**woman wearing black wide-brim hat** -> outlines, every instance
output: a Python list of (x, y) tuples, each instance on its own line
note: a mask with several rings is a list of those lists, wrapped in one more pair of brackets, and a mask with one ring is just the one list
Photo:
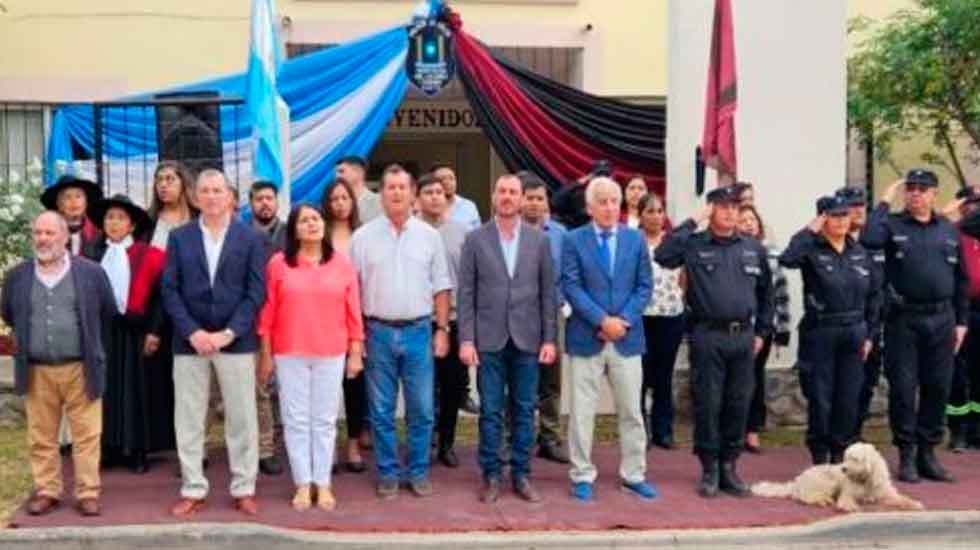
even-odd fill
[(143, 473), (148, 469), (147, 453), (174, 448), (173, 410), (154, 405), (154, 393), (166, 393), (168, 387), (172, 387), (172, 371), (151, 366), (150, 358), (158, 353), (164, 321), (160, 301), (160, 282), (167, 253), (135, 238), (148, 230), (152, 223), (147, 213), (123, 194), (94, 203), (89, 216), (104, 234), (93, 258), (101, 263), (110, 281), (117, 307), (106, 342), (106, 388), (103, 398), (103, 464), (127, 463), (134, 472)]
[(99, 237), (96, 225), (89, 221), (87, 215), (89, 208), (104, 197), (101, 189), (95, 182), (72, 175), (64, 175), (53, 184), (47, 187), (41, 195), (41, 202), (46, 209), (59, 211), (68, 223), (70, 233), (69, 250), (73, 255), (83, 255), (91, 258), (93, 252), (92, 247)]

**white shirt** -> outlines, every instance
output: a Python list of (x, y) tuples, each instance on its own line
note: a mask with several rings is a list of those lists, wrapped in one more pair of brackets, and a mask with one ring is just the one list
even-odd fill
[(661, 266), (654, 260), (655, 247), (648, 246), (653, 278), (653, 290), (650, 301), (644, 311), (644, 316), (672, 317), (684, 313), (684, 295), (680, 285), (680, 277), (682, 268), (668, 269)]
[(351, 241), (351, 259), (358, 273), (361, 290), (362, 309), (365, 316), (390, 321), (410, 320), (432, 314), (434, 305), (433, 295), (452, 288), (445, 246), (439, 232), (424, 222), (410, 216), (399, 234), (386, 215), (382, 215), (355, 231)]
[(199, 217), (199, 225), (202, 232), (202, 237), (209, 275), (211, 285), (214, 285), (218, 264), (228, 228), (231, 222), (229, 214), (225, 219), (221, 228), (216, 238), (215, 238), (210, 230), (205, 226), (203, 216)]
[(70, 269), (71, 262), (67, 253), (61, 257), (61, 264), (58, 271), (51, 273), (42, 273), (40, 264), (35, 259), (35, 274), (38, 280), (49, 290), (55, 287), (68, 273)]
[(180, 225), (173, 225), (162, 218), (158, 218), (156, 222), (150, 244), (155, 247), (166, 252), (170, 232)]
[(453, 201), (449, 216), (450, 219), (462, 225), (468, 232), (476, 229), (480, 227), (481, 223), (479, 212), (474, 202), (462, 196), (457, 194)]
[(519, 248), (521, 223), (518, 219), (513, 229), (514, 235), (510, 241), (506, 240), (503, 233), (500, 229), (495, 220), (494, 223), (497, 230), (506, 267), (509, 277), (513, 280), (516, 267), (517, 255)]
[(376, 193), (366, 188), (365, 187), (357, 198), (358, 213), (361, 224), (368, 223), (383, 214), (383, 209), (381, 203), (380, 196)]

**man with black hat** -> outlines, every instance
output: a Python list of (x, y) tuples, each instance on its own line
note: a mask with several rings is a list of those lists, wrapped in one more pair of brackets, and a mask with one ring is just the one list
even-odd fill
[(863, 247), (849, 235), (851, 223), (848, 200), (839, 194), (820, 198), (817, 202), (817, 217), (807, 226), (794, 235), (788, 247), (779, 257), (780, 264), (788, 268), (801, 270), (804, 287), (805, 314), (799, 327), (800, 339), (798, 366), (801, 387), (808, 402), (808, 427), (806, 439), (814, 464), (842, 463), (845, 448), (855, 440), (859, 399), (864, 373), (860, 365), (871, 350), (870, 334), (874, 334), (878, 324), (880, 281), (874, 277), (871, 257)]
[(90, 256), (93, 251), (93, 246), (100, 236), (97, 228), (87, 217), (88, 208), (104, 197), (100, 188), (95, 182), (70, 175), (64, 175), (53, 185), (46, 188), (41, 197), (41, 202), (46, 209), (58, 211), (67, 221), (70, 234), (68, 251), (75, 256), (79, 255)]
[[(743, 447), (749, 406), (754, 386), (753, 359), (772, 327), (771, 275), (766, 250), (757, 240), (737, 234), (736, 223), (742, 186), (737, 184), (717, 188), (707, 195), (709, 206), (694, 219), (688, 219), (679, 225), (656, 251), (655, 260), (667, 269), (686, 266), (689, 281), (686, 296), (692, 315), (691, 348), (692, 390), (694, 394), (695, 435), (694, 450), (701, 462), (703, 474), (697, 492), (704, 497), (714, 497), (719, 490), (741, 497), (749, 496), (749, 489), (736, 473), (736, 461)], [(698, 224), (708, 222), (707, 230), (698, 231)]]
[[(863, 425), (869, 415), (871, 402), (880, 379), (882, 364), (883, 324), (878, 322), (876, 331), (870, 334), (872, 345), (871, 350), (863, 362), (864, 370), (864, 377), (858, 403), (857, 420), (855, 430), (856, 437), (860, 440), (863, 429)], [(849, 207), (850, 221), (850, 237), (860, 243), (860, 236), (867, 223), (867, 196), (864, 190), (858, 187), (846, 186), (836, 190), (835, 195), (843, 197)], [(871, 266), (873, 279), (881, 283), (884, 279), (885, 253), (879, 249), (872, 249), (865, 247), (872, 261)], [(878, 318), (883, 320), (887, 315), (883, 305), (885, 300), (879, 299), (878, 304), (879, 309)]]
[[(894, 443), (900, 450), (899, 480), (911, 483), (919, 482), (920, 476), (930, 480), (951, 482), (955, 479), (937, 460), (933, 448), (942, 441), (944, 429), (942, 425), (953, 373), (954, 355), (964, 341), (968, 316), (967, 280), (963, 273), (959, 235), (953, 224), (933, 211), (938, 180), (932, 171), (915, 169), (889, 187), (879, 204), (872, 212), (862, 237), (862, 244), (885, 251), (885, 298), (889, 312), (885, 327), (885, 372), (889, 382), (889, 414)], [(892, 214), (889, 209), (900, 189), (904, 189), (904, 210)]]
[[(949, 447), (953, 452), (960, 453), (968, 447), (980, 448), (980, 239), (961, 230), (960, 239), (963, 261), (963, 270), (969, 282), (970, 315), (966, 339), (955, 359), (953, 377), (949, 399), (946, 409), (947, 423), (950, 432)], [(955, 199), (943, 212), (954, 222), (967, 218), (980, 211), (980, 187), (971, 186), (961, 188)]]

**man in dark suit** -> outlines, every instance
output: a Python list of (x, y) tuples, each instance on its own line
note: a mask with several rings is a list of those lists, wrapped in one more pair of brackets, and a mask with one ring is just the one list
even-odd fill
[(523, 499), (535, 503), (541, 498), (529, 481), (531, 448), (534, 441), (534, 415), (538, 389), (539, 363), (550, 364), (556, 359), (556, 299), (549, 240), (543, 232), (521, 221), (522, 183), (515, 175), (504, 175), (497, 180), (492, 193), (495, 216), (493, 220), (470, 233), (465, 241), (460, 262), (458, 301), (460, 336), (460, 358), (467, 367), (479, 365), (478, 382), (481, 403), (479, 457), (484, 480), (480, 500), (489, 503), (498, 498), (501, 474), (500, 453), (505, 407), (509, 393), (511, 432), (511, 475), (514, 491)]
[(646, 481), (646, 433), (637, 391), (642, 385), (642, 354), (646, 351), (642, 315), (652, 293), (652, 273), (646, 244), (640, 233), (619, 222), (623, 191), (616, 182), (606, 177), (595, 177), (586, 188), (586, 205), (592, 222), (568, 233), (563, 240), (562, 273), (562, 292), (573, 311), (566, 328), (566, 349), (570, 356), (571, 406), (569, 425), (572, 495), (579, 501), (591, 501), (597, 471), (590, 458), (593, 440), (594, 422), (602, 376), (606, 374), (612, 388), (616, 404), (621, 452), (620, 476), (624, 490), (645, 500), (657, 498), (656, 489)]
[(195, 185), (196, 203), (202, 211), (198, 220), (187, 224), (171, 233), (168, 245), (167, 264), (162, 283), (164, 306), (174, 325), (175, 426), (182, 474), (181, 499), (171, 511), (177, 518), (191, 515), (204, 506), (209, 487), (202, 466), (205, 438), (205, 424), (212, 364), (216, 373), (225, 407), (225, 434), (231, 471), (231, 493), (239, 510), (248, 515), (258, 513), (254, 495), (258, 461), (258, 448), (254, 354), (258, 346), (254, 324), (264, 298), (263, 269), (266, 256), (261, 239), (253, 230), (232, 217), (229, 185), (221, 171), (208, 169), (201, 172)]

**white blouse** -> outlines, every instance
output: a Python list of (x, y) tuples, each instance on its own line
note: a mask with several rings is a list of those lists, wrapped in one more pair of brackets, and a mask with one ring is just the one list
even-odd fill
[(654, 259), (655, 246), (648, 246), (653, 276), (653, 290), (650, 301), (644, 312), (644, 316), (650, 316), (671, 317), (681, 315), (684, 311), (684, 295), (680, 283), (681, 268), (669, 269), (660, 266)]

